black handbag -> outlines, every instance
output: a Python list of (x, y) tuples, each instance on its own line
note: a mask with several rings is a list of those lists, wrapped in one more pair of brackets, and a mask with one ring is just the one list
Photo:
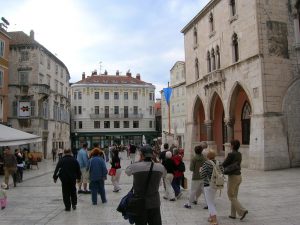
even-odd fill
[[(128, 203), (126, 209), (126, 211), (127, 215), (132, 216), (138, 216), (142, 215), (145, 211), (145, 207), (146, 203), (145, 195), (146, 195), (150, 180), (154, 163), (152, 161), (151, 166), (147, 177), (146, 184), (144, 192), (142, 196), (138, 196), (134, 194), (133, 195), (132, 197), (128, 199)], [(133, 188), (132, 189), (133, 191)]]
[(240, 164), (240, 163), (236, 161), (236, 162), (233, 163), (224, 168), (224, 174), (226, 175), (230, 175), (234, 173), (236, 171), (241, 169)]

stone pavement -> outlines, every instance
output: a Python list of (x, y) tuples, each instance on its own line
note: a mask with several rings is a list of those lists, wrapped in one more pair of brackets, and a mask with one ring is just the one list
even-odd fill
[[(78, 198), (78, 206), (76, 211), (65, 212), (62, 200), (60, 182), (53, 183), (52, 176), (55, 165), (49, 160), (44, 160), (39, 165), (39, 169), (26, 170), (24, 173), (24, 182), (20, 184), (15, 188), (11, 188), (7, 191), (8, 195), (8, 207), (4, 210), (0, 210), (0, 225), (17, 225), (22, 224), (30, 225), (55, 224), (94, 225), (98, 224), (103, 225), (121, 225), (130, 224), (115, 210), (120, 200), (132, 186), (132, 178), (122, 173), (121, 180), (122, 191), (113, 194), (110, 176), (106, 182), (106, 191), (108, 203), (102, 205), (99, 197), (97, 206), (92, 206), (90, 195), (80, 194)], [(241, 203), (247, 208), (249, 212), (244, 221), (228, 219), (230, 204), (228, 200), (225, 186), (221, 196), (217, 196), (216, 200), (219, 222), (220, 225), (234, 225), (238, 224), (261, 225), (300, 225), (300, 168), (275, 171), (258, 171), (242, 169), (243, 181), (240, 188), (239, 198)], [(186, 209), (182, 207), (186, 203), (188, 196), (188, 190), (184, 191), (183, 197), (175, 202), (166, 201), (162, 199), (163, 189), (161, 186), (161, 205), (163, 224), (170, 225), (207, 225), (208, 211), (203, 209), (204, 203), (203, 195), (200, 197), (199, 204), (191, 209)], [(130, 164), (126, 158), (122, 163), (123, 168)], [(187, 171), (186, 175), (189, 179), (191, 174)], [(0, 179), (2, 183), (3, 175)], [(188, 169), (188, 162), (186, 166)]]

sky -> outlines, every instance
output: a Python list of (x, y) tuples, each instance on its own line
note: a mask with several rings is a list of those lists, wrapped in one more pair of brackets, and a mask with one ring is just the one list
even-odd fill
[(210, 0), (8, 0), (0, 0), (0, 17), (5, 17), (10, 23), (7, 31), (22, 31), (29, 35), (30, 30), (34, 30), (35, 40), (37, 41), (54, 54), (66, 65), (70, 73), (72, 83), (79, 81), (84, 71), (89, 76), (93, 70), (103, 73), (106, 69), (109, 75), (114, 75), (118, 69), (123, 76), (129, 69), (134, 77), (139, 72), (143, 81), (156, 85), (156, 98), (160, 98), (159, 91), (166, 87), (170, 77), (170, 70), (177, 61), (184, 61), (184, 36), (180, 31)]

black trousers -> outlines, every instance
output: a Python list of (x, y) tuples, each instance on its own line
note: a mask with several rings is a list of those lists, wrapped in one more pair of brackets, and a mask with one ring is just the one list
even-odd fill
[(143, 215), (134, 218), (135, 222), (136, 225), (162, 225), (161, 215), (160, 211), (160, 207), (157, 208), (147, 209)]
[(62, 182), (62, 187), (63, 201), (66, 209), (70, 209), (71, 207), (72, 206), (70, 205), (75, 206), (77, 205), (77, 201), (76, 184), (76, 180), (72, 181), (66, 182)]

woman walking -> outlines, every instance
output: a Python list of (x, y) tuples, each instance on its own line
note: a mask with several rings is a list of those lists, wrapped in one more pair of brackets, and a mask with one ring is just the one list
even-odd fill
[[(241, 153), (238, 151), (240, 146), (240, 142), (237, 140), (232, 140), (231, 142), (231, 146), (232, 152), (228, 154), (228, 155), (224, 162), (223, 161), (223, 166), (226, 170), (230, 165), (232, 169), (233, 170), (228, 173), (228, 178), (227, 191), (228, 197), (231, 202), (231, 213), (228, 218), (235, 219), (236, 219), (236, 213), (240, 216), (240, 220), (243, 220), (248, 212), (240, 203), (237, 198), (240, 184), (241, 184), (242, 180), (241, 173), (241, 169), (240, 164), (241, 166), (242, 157)], [(237, 164), (237, 166), (233, 167), (234, 164)]]
[(217, 189), (214, 188), (210, 186), (210, 181), (212, 176), (214, 165), (220, 169), (223, 172), (223, 168), (217, 160), (215, 159), (216, 153), (214, 150), (210, 149), (207, 152), (207, 161), (205, 161), (202, 167), (200, 174), (200, 178), (205, 180), (204, 181), (204, 190), (205, 198), (207, 203), (210, 216), (209, 216), (208, 220), (211, 224), (212, 225), (218, 225), (217, 217), (217, 213), (215, 205), (215, 197)]
[(121, 167), (120, 160), (121, 162), (119, 155), (119, 151), (116, 149), (115, 148), (112, 152), (112, 155), (111, 168), (114, 168), (116, 170), (116, 174), (115, 175), (111, 177), (111, 179), (113, 186), (114, 187), (113, 192), (119, 192), (121, 189), (119, 185), (120, 178), (121, 172)]

